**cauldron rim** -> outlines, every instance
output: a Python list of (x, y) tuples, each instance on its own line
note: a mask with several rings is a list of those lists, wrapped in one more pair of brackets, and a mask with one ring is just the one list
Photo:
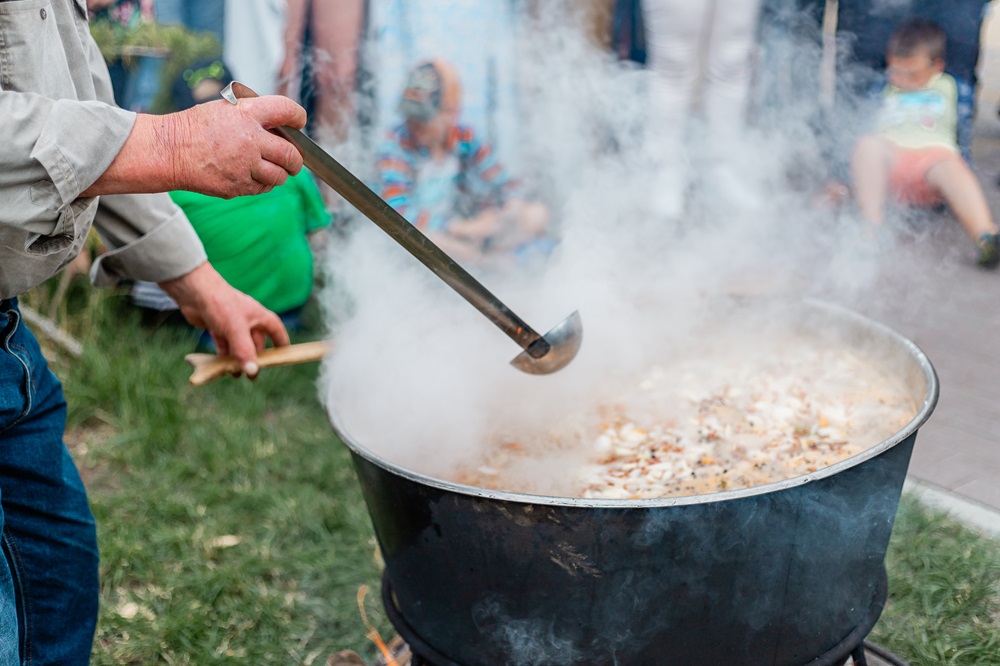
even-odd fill
[(928, 420), (937, 403), (940, 389), (937, 374), (928, 357), (916, 343), (890, 327), (848, 308), (821, 300), (808, 298), (801, 300), (803, 304), (833, 312), (842, 319), (852, 319), (857, 323), (894, 341), (918, 364), (926, 382), (927, 388), (921, 408), (907, 424), (891, 436), (855, 455), (811, 473), (751, 487), (704, 494), (635, 499), (601, 499), (579, 498), (494, 490), (448, 481), (414, 471), (392, 462), (362, 445), (343, 427), (334, 411), (327, 404), (327, 416), (334, 431), (340, 439), (353, 453), (390, 472), (413, 482), (448, 492), (484, 499), (525, 504), (583, 508), (642, 509), (716, 503), (762, 495), (801, 486), (833, 476), (876, 457), (910, 437)]

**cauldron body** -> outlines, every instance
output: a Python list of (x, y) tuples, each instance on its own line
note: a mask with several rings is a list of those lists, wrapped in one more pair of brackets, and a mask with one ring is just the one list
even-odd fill
[(805, 306), (810, 324), (885, 361), (911, 393), (919, 412), (903, 430), (859, 455), (812, 474), (745, 490), (656, 500), (585, 500), (488, 491), (431, 478), (394, 465), (352, 439), (331, 414), (334, 429), (350, 449), (400, 613), (427, 644), (459, 664), (616, 664), (627, 665), (702, 664), (799, 666), (833, 649), (863, 621), (884, 577), (884, 558), (916, 434), (937, 403), (938, 385), (932, 365), (917, 347), (888, 328), (840, 308), (815, 303)]

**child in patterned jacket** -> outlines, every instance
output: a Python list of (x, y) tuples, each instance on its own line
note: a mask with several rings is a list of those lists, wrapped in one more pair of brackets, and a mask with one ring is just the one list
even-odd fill
[(451, 64), (440, 59), (421, 63), (410, 72), (399, 106), (404, 121), (392, 130), (377, 155), (375, 191), (395, 209), (456, 260), (482, 265), (498, 265), (543, 254), (551, 249), (551, 241), (545, 236), (550, 214), (544, 204), (525, 199), (520, 185), (498, 161), (490, 145), (478, 139), (473, 128), (459, 122), (461, 86), (456, 70)]

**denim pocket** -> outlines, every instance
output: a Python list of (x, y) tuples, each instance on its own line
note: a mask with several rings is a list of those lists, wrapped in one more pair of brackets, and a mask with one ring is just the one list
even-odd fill
[(20, 316), (18, 311), (13, 309), (0, 313), (0, 433), (15, 425), (27, 414), (31, 407), (32, 393), (30, 381), (30, 358), (27, 351), (14, 339), (20, 325)]

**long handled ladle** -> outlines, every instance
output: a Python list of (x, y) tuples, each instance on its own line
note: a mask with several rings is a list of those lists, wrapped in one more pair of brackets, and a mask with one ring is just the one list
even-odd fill
[[(318, 145), (300, 131), (289, 127), (281, 126), (271, 130), (292, 143), (302, 155), (305, 166), (379, 227), (477, 309), (520, 346), (523, 351), (510, 362), (513, 366), (524, 372), (532, 374), (548, 374), (560, 370), (576, 356), (582, 340), (582, 326), (578, 311), (572, 314), (543, 336), (538, 333), (390, 206)], [(222, 96), (235, 105), (239, 99), (258, 97), (256, 93), (243, 84), (232, 82), (222, 92)]]

